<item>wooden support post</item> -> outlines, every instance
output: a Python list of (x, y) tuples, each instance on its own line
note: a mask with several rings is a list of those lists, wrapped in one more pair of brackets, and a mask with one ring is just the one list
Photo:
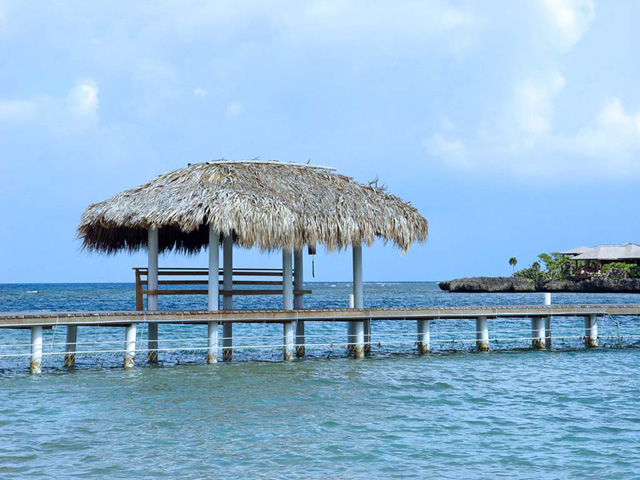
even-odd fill
[[(301, 292), (304, 288), (304, 280), (303, 249), (296, 249), (294, 252), (293, 262), (294, 260), (294, 292)], [(295, 349), (297, 358), (305, 357), (305, 324), (304, 320), (298, 320), (296, 324)], [(300, 293), (296, 293), (294, 296), (294, 310), (300, 310), (304, 309), (304, 295)]]
[(136, 311), (144, 311), (143, 292), (140, 271), (136, 267), (135, 272), (135, 278), (136, 284), (135, 289), (135, 293)]
[[(354, 336), (354, 321), (347, 321), (347, 352), (352, 352), (354, 348), (355, 343)], [(349, 293), (348, 300), (348, 308), (353, 309), (354, 307), (354, 295)]]
[(285, 322), (283, 325), (283, 343), (284, 347), (283, 352), (283, 358), (285, 361), (289, 361), (293, 360), (294, 350), (294, 322)]
[[(292, 250), (289, 248), (283, 248), (282, 254), (283, 284), (283, 309), (287, 311), (292, 311), (294, 306), (292, 263)], [(284, 360), (288, 361), (293, 359), (294, 349), (294, 326), (293, 322), (283, 322), (284, 356)]]
[(598, 332), (597, 315), (593, 314), (585, 317), (585, 346), (588, 348), (598, 348)]
[[(147, 289), (153, 291), (158, 290), (158, 265), (159, 243), (158, 228), (151, 227), (148, 231), (148, 259), (147, 282)], [(147, 294), (147, 310), (153, 311), (158, 309), (158, 296), (154, 294)]]
[(353, 284), (354, 304), (354, 308), (359, 309), (363, 309), (363, 279), (362, 256), (362, 245), (353, 246)]
[[(159, 244), (159, 234), (158, 229), (153, 227), (148, 230), (148, 259), (147, 282), (147, 289), (153, 291), (158, 291), (158, 266)], [(148, 362), (151, 364), (158, 364), (158, 323), (148, 323)], [(147, 310), (152, 311), (158, 310), (158, 294), (147, 294)]]
[(292, 258), (292, 250), (289, 248), (284, 248), (282, 252), (283, 284), (283, 310), (293, 310), (294, 305), (293, 290)]
[[(224, 236), (223, 243), (223, 289), (227, 291), (232, 291), (233, 287), (233, 236), (231, 232), (230, 234)], [(233, 325), (230, 321), (223, 323), (223, 360), (228, 361), (232, 360), (232, 339)], [(230, 294), (223, 296), (223, 310), (233, 310), (233, 298)]]
[(476, 317), (476, 351), (481, 352), (489, 352), (489, 338), (487, 317), (483, 316)]
[[(211, 224), (209, 227), (209, 251), (208, 274), (208, 311), (219, 311), (219, 256), (220, 238), (219, 233)], [(207, 364), (212, 364), (217, 363), (218, 358), (219, 326), (219, 321), (212, 321), (207, 323)]]
[(31, 329), (31, 347), (30, 351), (31, 355), (30, 360), (30, 374), (40, 374), (42, 366), (43, 337), (43, 326), (32, 326)]
[(123, 364), (124, 368), (133, 368), (135, 364), (136, 345), (137, 323), (133, 323), (126, 326), (125, 329), (125, 348), (124, 359)]
[[(363, 309), (363, 272), (362, 249), (362, 245), (355, 245), (352, 247), (353, 253), (353, 281), (354, 307), (357, 309)], [(364, 352), (369, 354), (371, 347), (371, 320), (364, 320)]]
[(223, 345), (222, 353), (222, 357), (223, 361), (231, 361), (233, 356), (233, 351), (232, 347), (233, 345), (232, 336), (233, 330), (233, 326), (231, 322), (223, 322), (223, 330), (222, 347)]
[(68, 325), (66, 328), (66, 343), (65, 348), (64, 367), (74, 367), (77, 348), (77, 333), (78, 325)]
[(354, 346), (354, 356), (356, 359), (360, 359), (364, 357), (365, 338), (364, 325), (364, 321), (355, 321), (354, 324), (354, 335), (355, 339)]
[(429, 320), (419, 319), (417, 322), (417, 347), (420, 354), (426, 354), (430, 352), (430, 324)]
[(157, 364), (159, 355), (158, 348), (159, 344), (158, 337), (158, 332), (159, 328), (158, 323), (151, 322), (147, 324), (148, 334), (148, 363), (153, 364)]

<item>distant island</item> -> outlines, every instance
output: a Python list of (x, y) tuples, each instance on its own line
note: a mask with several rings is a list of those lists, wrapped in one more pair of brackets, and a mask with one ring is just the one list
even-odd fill
[(629, 243), (621, 245), (601, 245), (594, 247), (581, 247), (563, 252), (545, 253), (539, 255), (538, 260), (526, 268), (516, 271), (517, 259), (513, 257), (509, 259), (509, 264), (515, 269), (511, 277), (469, 277), (440, 282), (439, 285), (442, 290), (454, 292), (527, 292), (620, 293), (640, 293), (640, 245)]

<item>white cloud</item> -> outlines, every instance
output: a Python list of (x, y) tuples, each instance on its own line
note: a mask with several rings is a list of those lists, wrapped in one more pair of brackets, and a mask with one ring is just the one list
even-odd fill
[(548, 40), (554, 44), (556, 48), (566, 51), (571, 49), (577, 43), (587, 30), (590, 23), (595, 17), (595, 2), (592, 0), (541, 0), (541, 5), (548, 19), (550, 28), (552, 35)]
[(325, 44), (358, 44), (393, 45), (399, 42), (414, 42), (419, 39), (423, 40), (473, 25), (476, 20), (471, 11), (454, 5), (449, 0), (411, 0), (400, 2), (365, 0), (344, 1), (336, 0), (318, 0), (311, 2), (292, 2), (290, 8), (282, 9), (275, 20), (287, 37), (297, 42), (307, 42)]
[(243, 114), (244, 112), (244, 108), (242, 104), (238, 102), (234, 102), (230, 104), (229, 104), (227, 108), (225, 113), (228, 118), (234, 118), (239, 116)]
[(554, 109), (554, 97), (565, 87), (565, 79), (559, 72), (551, 72), (545, 79), (528, 79), (516, 85), (511, 103), (513, 110), (512, 115), (507, 115), (508, 127), (512, 134), (514, 143), (510, 146), (528, 148), (545, 139), (551, 132)]
[(15, 123), (21, 123), (30, 121), (35, 118), (37, 109), (36, 102), (31, 100), (17, 100), (5, 99), (7, 100), (0, 99), (0, 122)]
[(209, 92), (205, 89), (198, 87), (193, 90), (193, 95), (197, 97), (203, 97), (207, 95), (208, 93)]
[(424, 141), (424, 146), (434, 155), (446, 158), (449, 163), (461, 167), (468, 167), (466, 146), (463, 139), (443, 135), (442, 133), (436, 133)]
[(67, 106), (70, 112), (77, 117), (85, 118), (89, 117), (93, 117), (96, 115), (99, 102), (98, 97), (98, 87), (92, 80), (80, 81), (72, 88), (67, 97)]
[(640, 160), (632, 158), (635, 154), (640, 152), (640, 109), (635, 113), (627, 113), (622, 101), (618, 98), (610, 98), (602, 107), (592, 123), (573, 136), (559, 136), (556, 140), (557, 148), (593, 157), (602, 157), (609, 164), (618, 162), (625, 163), (631, 161), (636, 164), (636, 168), (640, 167)]
[(514, 41), (514, 59), (509, 59), (516, 71), (505, 83), (502, 95), (492, 102), (496, 105), (487, 111), (475, 126), (462, 133), (451, 124), (430, 133), (423, 144), (429, 153), (437, 156), (445, 166), (464, 171), (509, 172), (516, 177), (527, 178), (553, 177), (560, 173), (569, 173), (574, 177), (604, 174), (618, 177), (640, 174), (640, 163), (634, 158), (640, 154), (640, 111), (628, 114), (620, 98), (612, 98), (605, 103), (594, 119), (583, 121), (576, 129), (578, 133), (570, 134), (560, 131), (555, 123), (557, 99), (572, 82), (562, 72), (562, 61), (586, 33), (595, 17), (595, 4), (593, 0), (540, 0), (522, 21), (531, 23), (521, 25), (519, 29), (530, 33), (522, 35), (520, 43)]

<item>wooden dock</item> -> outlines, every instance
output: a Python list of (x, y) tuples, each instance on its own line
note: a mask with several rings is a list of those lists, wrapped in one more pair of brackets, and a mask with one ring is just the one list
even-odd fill
[(529, 318), (554, 316), (573, 317), (583, 317), (591, 315), (604, 316), (640, 316), (640, 305), (633, 304), (621, 305), (604, 305), (502, 306), (440, 307), (353, 309), (348, 308), (337, 309), (271, 310), (233, 310), (207, 311), (203, 310), (165, 311), (86, 311), (64, 312), (0, 312), (0, 328), (29, 328), (35, 326), (51, 327), (57, 325), (100, 326), (116, 326), (121, 327), (131, 323), (188, 324), (206, 324), (211, 321), (235, 323), (273, 323), (280, 324), (298, 320), (309, 322), (381, 320), (433, 320), (450, 318), (459, 319), (472, 319), (483, 316), (488, 319), (505, 318)]
[[(151, 331), (151, 326), (165, 324), (208, 325), (206, 353), (207, 363), (217, 363), (219, 344), (218, 327), (235, 323), (254, 324), (283, 324), (283, 341), (277, 348), (283, 348), (283, 360), (292, 360), (294, 355), (304, 356), (305, 348), (314, 344), (305, 340), (304, 324), (308, 322), (350, 322), (345, 344), (356, 358), (361, 358), (371, 347), (371, 321), (416, 321), (416, 345), (419, 352), (425, 354), (431, 351), (430, 324), (435, 321), (468, 319), (475, 320), (475, 332), (476, 351), (488, 352), (490, 343), (488, 319), (529, 319), (531, 323), (531, 345), (535, 350), (551, 346), (551, 318), (556, 317), (584, 317), (584, 335), (579, 335), (589, 349), (598, 347), (598, 317), (640, 317), (640, 305), (604, 305), (545, 305), (392, 308), (354, 309), (248, 310), (230, 310), (210, 311), (196, 310), (174, 311), (92, 311), (60, 312), (0, 312), (0, 329), (31, 329), (31, 334), (30, 355), (31, 373), (41, 373), (44, 330), (66, 326), (65, 367), (74, 366), (77, 351), (79, 326), (107, 327), (125, 327), (124, 349), (116, 351), (123, 353), (125, 368), (133, 367), (136, 354), (137, 324), (147, 325), (147, 331)], [(158, 347), (158, 340), (149, 336), (147, 348), (137, 350), (147, 352), (149, 363), (158, 363), (158, 355), (163, 349)], [(231, 335), (224, 335), (222, 342), (222, 360), (231, 360), (233, 345)]]

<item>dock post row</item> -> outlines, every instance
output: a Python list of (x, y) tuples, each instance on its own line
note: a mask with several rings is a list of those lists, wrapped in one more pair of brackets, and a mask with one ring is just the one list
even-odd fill
[[(30, 354), (30, 373), (42, 372), (43, 344), (43, 330), (57, 326), (66, 326), (66, 343), (63, 354), (65, 367), (72, 367), (76, 364), (79, 325), (107, 325), (111, 323), (124, 327), (125, 339), (123, 354), (123, 367), (132, 368), (135, 364), (136, 355), (137, 327), (139, 323), (148, 325), (163, 323), (163, 315), (172, 316), (172, 312), (157, 312), (158, 320), (153, 319), (134, 311), (127, 319), (127, 312), (116, 312), (115, 319), (109, 311), (104, 314), (112, 319), (104, 321), (99, 314), (86, 315), (83, 311), (76, 314), (65, 314), (66, 321), (60, 322), (60, 318), (54, 311), (43, 316), (50, 317), (51, 321), (42, 321), (43, 314), (25, 315), (4, 314), (3, 324), (8, 328), (25, 328), (20, 325), (25, 324), (31, 331)], [(599, 348), (598, 317), (604, 315), (639, 316), (640, 310), (637, 305), (609, 307), (605, 305), (600, 306), (584, 307), (559, 306), (548, 311), (535, 312), (536, 307), (519, 312), (513, 310), (500, 314), (492, 307), (486, 307), (486, 314), (482, 314), (483, 307), (475, 308), (473, 314), (456, 313), (454, 318), (476, 319), (476, 352), (487, 352), (490, 348), (488, 318), (506, 317), (535, 318), (540, 321), (533, 323), (537, 330), (532, 331), (532, 348), (539, 349), (550, 343), (550, 331), (545, 324), (550, 315), (584, 317), (584, 344), (586, 348)], [(293, 359), (298, 348), (306, 346), (299, 343), (296, 322), (301, 318), (316, 321), (333, 321), (336, 310), (319, 310), (309, 311), (292, 309), (293, 293), (292, 289), (286, 296), (289, 308), (273, 314), (273, 319), (283, 324), (283, 358), (288, 361)], [(352, 355), (356, 358), (364, 358), (367, 340), (364, 322), (372, 318), (395, 320), (403, 320), (410, 316), (405, 311), (395, 312), (385, 309), (371, 310), (361, 313), (346, 313), (353, 309), (345, 309), (343, 316), (337, 314), (340, 319), (352, 327), (348, 341), (353, 345)], [(202, 312), (195, 312), (195, 319), (207, 325), (206, 361), (210, 364), (216, 363), (219, 342), (218, 329), (220, 323), (232, 325), (240, 311), (229, 312), (229, 317), (216, 315), (216, 320)], [(440, 309), (430, 309), (424, 308), (416, 319), (416, 346), (419, 354), (428, 354), (431, 350), (431, 321), (442, 319)], [(254, 321), (250, 314), (248, 318), (240, 314), (237, 321)], [(95, 317), (95, 321), (83, 321), (81, 317)], [(149, 354), (163, 350), (156, 347), (156, 351), (149, 350)], [(216, 290), (216, 282), (211, 282), (212, 289)], [(217, 259), (212, 255), (211, 261), (214, 265)], [(216, 304), (212, 303), (210, 310), (215, 310)], [(124, 320), (116, 319), (124, 313)], [(285, 260), (285, 271), (289, 268)], [(231, 345), (222, 343), (223, 348)], [(266, 310), (258, 315), (265, 315)], [(447, 317), (453, 317), (450, 312)]]

